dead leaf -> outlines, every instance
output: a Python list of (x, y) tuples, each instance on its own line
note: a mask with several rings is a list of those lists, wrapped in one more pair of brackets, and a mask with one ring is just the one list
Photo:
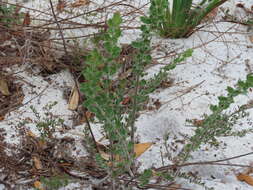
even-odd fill
[(203, 126), (204, 122), (204, 120), (193, 119), (192, 122), (194, 126), (199, 127)]
[(107, 153), (108, 151), (108, 147), (100, 143), (96, 142), (97, 147), (99, 152), (101, 156), (104, 160), (109, 161), (110, 157), (111, 156)]
[(245, 8), (244, 4), (242, 3), (238, 3), (237, 2), (236, 7), (242, 8)]
[(160, 109), (160, 108), (162, 105), (160, 101), (159, 100), (158, 98), (154, 103), (154, 104), (156, 108), (156, 110)]
[(154, 144), (152, 143), (139, 143), (141, 144), (136, 144), (134, 145), (134, 149), (135, 157), (138, 158), (140, 156), (148, 149)]
[(72, 89), (68, 105), (68, 109), (71, 110), (76, 110), (78, 106), (79, 100), (79, 93), (77, 88), (76, 86)]
[(4, 120), (4, 116), (0, 116), (0, 121)]
[(82, 6), (89, 5), (90, 1), (88, 0), (78, 0), (70, 5), (74, 8)]
[[(36, 138), (36, 135), (31, 131), (29, 129), (26, 135), (30, 137)], [(30, 118), (29, 117), (29, 119), (30, 119)]]
[(96, 115), (94, 113), (87, 111), (85, 112), (87, 119), (90, 119), (94, 117)]
[(172, 190), (176, 190), (181, 189), (182, 185), (181, 187), (181, 184), (171, 184), (173, 185), (169, 185), (169, 189)]
[(245, 174), (240, 174), (236, 176), (239, 181), (243, 181), (252, 186), (253, 186), (253, 177), (250, 176)]
[(23, 26), (29, 26), (31, 22), (31, 20), (29, 12), (26, 12), (23, 22)]
[(43, 188), (42, 185), (40, 181), (36, 181), (34, 182), (34, 186), (36, 189), (43, 190), (45, 189)]
[(249, 38), (250, 42), (253, 43), (253, 35), (250, 35)]
[(43, 168), (42, 165), (42, 164), (39, 158), (35, 156), (32, 157), (34, 164), (34, 165), (37, 170), (41, 170)]
[(38, 146), (40, 149), (44, 149), (48, 146), (47, 141), (40, 139), (38, 141)]
[[(155, 143), (139, 143), (141, 144), (136, 144), (134, 145), (134, 149), (135, 157), (138, 158), (140, 156)], [(97, 142), (97, 146), (99, 150), (99, 152), (102, 158), (108, 161), (109, 161), (110, 157), (110, 154), (108, 153), (108, 149), (105, 145), (98, 143)], [(115, 155), (115, 158), (116, 160), (120, 160), (120, 157), (117, 155)]]
[(211, 12), (207, 14), (206, 18), (209, 22), (210, 21), (214, 20), (218, 13), (218, 7), (214, 8)]
[(58, 3), (56, 9), (59, 13), (63, 12), (63, 11), (67, 4), (66, 2), (62, 0), (58, 0)]
[(8, 86), (7, 81), (0, 76), (0, 91), (3, 95), (7, 96), (11, 95), (10, 94)]
[(174, 82), (174, 79), (168, 79), (170, 80), (163, 81), (161, 82), (160, 86), (163, 90), (164, 89), (168, 88), (172, 86)]
[(110, 157), (111, 156), (107, 153), (103, 151), (99, 150), (100, 155), (104, 160), (109, 161)]
[(121, 103), (123, 105), (128, 105), (131, 101), (131, 97), (127, 96), (129, 97), (125, 97)]

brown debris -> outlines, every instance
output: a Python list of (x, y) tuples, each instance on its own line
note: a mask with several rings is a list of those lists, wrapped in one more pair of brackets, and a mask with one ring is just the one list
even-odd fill
[(14, 77), (4, 75), (2, 74), (1, 76), (1, 72), (0, 70), (1, 79), (2, 77), (2, 82), (0, 81), (2, 87), (4, 86), (5, 86), (5, 90), (2, 88), (2, 90), (0, 90), (0, 117), (3, 117), (8, 113), (17, 107), (22, 104), (24, 96), (21, 86), (22, 86), (21, 84), (13, 82), (15, 81)]

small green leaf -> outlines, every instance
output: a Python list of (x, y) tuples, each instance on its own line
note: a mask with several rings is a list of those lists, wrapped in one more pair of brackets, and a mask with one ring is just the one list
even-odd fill
[(210, 105), (210, 108), (212, 112), (214, 112), (218, 111), (218, 106), (214, 105)]
[(164, 70), (169, 71), (175, 68), (177, 64), (176, 63), (172, 63), (168, 65), (167, 65), (164, 67), (163, 68)]
[(134, 48), (140, 49), (142, 46), (142, 44), (137, 41), (135, 41), (131, 43), (131, 46)]
[(144, 171), (139, 178), (139, 179), (141, 183), (141, 184), (139, 185), (144, 186), (148, 184), (150, 179), (152, 176), (152, 170), (151, 169), (148, 169), (144, 170)]
[(150, 18), (142, 16), (141, 18), (140, 16), (140, 20), (145, 24), (151, 24), (151, 22), (152, 22)]
[(111, 18), (113, 25), (120, 25), (122, 23), (122, 19), (119, 12), (115, 12), (117, 13), (114, 13), (112, 20)]
[(253, 75), (252, 74), (248, 74), (247, 77), (247, 82), (249, 83), (250, 87), (253, 87)]

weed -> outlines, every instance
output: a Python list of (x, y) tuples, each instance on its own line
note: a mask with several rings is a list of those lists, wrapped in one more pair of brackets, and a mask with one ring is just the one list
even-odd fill
[(193, 0), (173, 0), (171, 6), (168, 0), (152, 0), (151, 5), (149, 11), (149, 16), (144, 19), (146, 24), (149, 24), (152, 30), (156, 32), (161, 36), (166, 38), (170, 37), (171, 38), (176, 38), (187, 37), (191, 35), (194, 31), (194, 30), (208, 14), (217, 7), (228, 0), (203, 0), (198, 4), (193, 7)]
[(237, 120), (240, 118), (246, 117), (247, 113), (245, 112), (246, 106), (242, 106), (237, 110), (229, 114), (224, 113), (225, 110), (228, 109), (231, 104), (234, 103), (234, 98), (241, 94), (246, 94), (249, 88), (253, 87), (253, 74), (248, 74), (245, 82), (240, 80), (237, 82), (237, 88), (227, 87), (227, 92), (228, 92), (227, 96), (219, 96), (218, 98), (219, 102), (218, 105), (211, 105), (210, 108), (213, 114), (206, 115), (201, 126), (196, 128), (195, 133), (190, 139), (190, 141), (184, 148), (180, 155), (183, 162), (189, 158), (191, 152), (197, 150), (201, 144), (206, 144), (208, 143), (212, 145), (217, 145), (218, 143), (217, 137), (223, 136), (234, 135), (239, 134), (237, 135), (242, 135), (246, 131), (238, 132), (232, 132), (232, 129)]
[(45, 177), (41, 177), (40, 180), (42, 182), (43, 186), (44, 189), (47, 190), (57, 190), (62, 187), (67, 186), (69, 182), (68, 177), (64, 175), (65, 176), (54, 176), (46, 178)]
[(64, 122), (64, 120), (60, 118), (55, 117), (52, 113), (51, 110), (57, 103), (58, 102), (52, 102), (54, 103), (50, 103), (44, 106), (43, 109), (45, 111), (45, 115), (43, 118), (32, 105), (30, 108), (34, 114), (36, 118), (36, 120), (33, 120), (32, 123), (34, 123), (37, 129), (39, 130), (41, 138), (43, 139), (45, 138), (49, 138), (49, 139), (53, 137), (53, 133), (54, 133), (57, 126), (62, 126)]

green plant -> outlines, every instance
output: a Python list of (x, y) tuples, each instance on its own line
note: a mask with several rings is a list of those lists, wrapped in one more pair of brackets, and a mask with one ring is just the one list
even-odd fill
[[(253, 87), (253, 74), (248, 74), (245, 81), (239, 80), (236, 87), (237, 88), (227, 87), (227, 96), (219, 96), (218, 99), (219, 100), (217, 105), (210, 105), (210, 110), (213, 112), (209, 115), (204, 115), (204, 119), (196, 123), (195, 120), (187, 120), (196, 126), (195, 133), (192, 137), (184, 136), (189, 141), (182, 149), (178, 155), (174, 158), (168, 151), (167, 145), (165, 142), (165, 146), (168, 155), (168, 159), (174, 163), (176, 167), (167, 168), (167, 170), (157, 170), (156, 176), (160, 176), (166, 181), (172, 181), (179, 177), (187, 179), (190, 183), (194, 183), (202, 186), (206, 189), (213, 189), (205, 186), (201, 179), (194, 175), (180, 171), (181, 166), (188, 163), (185, 162), (191, 157), (192, 152), (198, 150), (202, 144), (209, 144), (212, 146), (218, 146), (219, 144), (218, 137), (227, 136), (242, 136), (249, 132), (253, 132), (253, 130), (249, 129), (238, 131), (233, 131), (233, 128), (239, 119), (249, 116), (246, 110), (252, 108), (252, 101), (246, 104), (239, 107), (233, 111), (227, 113), (226, 111), (234, 101), (234, 98), (239, 95), (243, 95), (247, 93), (248, 89)], [(141, 176), (140, 181), (145, 185), (150, 177), (147, 176), (146, 170)], [(163, 138), (166, 142), (168, 140), (169, 134)]]
[(64, 120), (60, 118), (55, 117), (51, 112), (51, 110), (57, 103), (58, 102), (53, 102), (48, 104), (43, 107), (43, 111), (45, 111), (44, 115), (45, 115), (44, 117), (39, 113), (37, 111), (33, 106), (30, 106), (30, 108), (34, 114), (36, 118), (36, 120), (33, 120), (32, 123), (34, 123), (37, 129), (39, 130), (41, 138), (52, 138), (54, 133), (57, 126), (62, 126), (64, 122)]
[(186, 145), (180, 155), (181, 161), (184, 162), (189, 158), (191, 152), (195, 151), (199, 148), (201, 144), (206, 144), (208, 143), (212, 145), (217, 145), (218, 143), (217, 137), (223, 136), (234, 135), (242, 135), (246, 131), (238, 132), (233, 132), (232, 130), (234, 125), (238, 119), (247, 116), (245, 109), (247, 109), (247, 106), (243, 106), (239, 107), (239, 109), (229, 114), (223, 112), (228, 109), (231, 104), (234, 103), (234, 98), (241, 94), (246, 94), (249, 88), (253, 87), (253, 74), (248, 74), (245, 82), (240, 80), (237, 82), (237, 88), (227, 87), (227, 96), (219, 96), (218, 99), (219, 100), (218, 105), (210, 105), (210, 110), (213, 112), (209, 115), (206, 114), (201, 126), (197, 127), (195, 131), (195, 135), (190, 138), (190, 142)]
[(46, 178), (47, 177), (41, 177), (40, 180), (41, 181), (43, 185), (43, 189), (48, 190), (57, 190), (62, 187), (64, 187), (68, 185), (69, 181), (68, 177), (64, 175), (65, 176), (54, 176)]
[(19, 24), (20, 22), (21, 17), (22, 19), (22, 14), (19, 14), (15, 11), (17, 10), (16, 6), (12, 6), (12, 5), (10, 6), (4, 5), (0, 3), (0, 24), (3, 24), (3, 26), (9, 27), (14, 24)]
[[(86, 57), (86, 61), (87, 67), (83, 70), (83, 74), (86, 80), (86, 82), (82, 84), (81, 91), (85, 93), (86, 98), (84, 105), (89, 111), (95, 113), (97, 118), (103, 125), (104, 132), (109, 140), (110, 158), (111, 165), (107, 170), (113, 180), (119, 173), (126, 170), (125, 166), (129, 168), (133, 159), (129, 153), (132, 148), (132, 144), (127, 137), (129, 132), (122, 120), (124, 112), (123, 107), (124, 107), (121, 103), (123, 100), (123, 89), (118, 89), (114, 91), (111, 90), (113, 81), (112, 78), (116, 73), (120, 65), (115, 62), (116, 58), (119, 56), (121, 49), (117, 45), (117, 41), (121, 34), (120, 28), (119, 27), (121, 23), (121, 18), (119, 14), (115, 14), (107, 23), (109, 28), (105, 34), (101, 36), (104, 47), (103, 51), (97, 47)], [(120, 156), (122, 159), (116, 163), (116, 155)], [(96, 158), (100, 158), (98, 154)]]
[(150, 180), (153, 175), (152, 170), (151, 169), (147, 169), (142, 173), (143, 174), (139, 176), (140, 186), (142, 186), (142, 187), (149, 183)]
[[(208, 14), (217, 7), (228, 0), (203, 0), (195, 6), (192, 0), (173, 0), (171, 3), (167, 0), (151, 0), (151, 5), (149, 11), (149, 16), (144, 19), (145, 23), (150, 25), (151, 29), (158, 33), (161, 36), (166, 38), (170, 37), (171, 38), (176, 38), (187, 37), (191, 35), (194, 31), (194, 30)], [(172, 3), (172, 5), (169, 4)]]
[[(86, 98), (84, 105), (89, 111), (94, 113), (97, 119), (101, 124), (106, 137), (109, 142), (109, 164), (106, 164), (102, 157), (97, 153), (96, 160), (102, 167), (106, 169), (110, 177), (113, 190), (118, 176), (126, 172), (133, 175), (132, 170), (134, 163), (134, 153), (133, 146), (135, 142), (135, 122), (139, 112), (144, 106), (148, 99), (148, 95), (156, 89), (160, 85), (162, 81), (167, 79), (167, 72), (175, 67), (177, 63), (191, 56), (192, 50), (189, 50), (178, 57), (172, 64), (161, 69), (159, 73), (152, 78), (147, 80), (142, 77), (145, 75), (145, 67), (151, 63), (152, 59), (150, 55), (150, 28), (146, 25), (141, 25), (141, 37), (130, 44), (136, 50), (133, 56), (133, 60), (131, 76), (131, 80), (116, 76), (122, 65), (118, 62), (121, 50), (118, 44), (118, 40), (121, 35), (120, 25), (122, 21), (119, 13), (115, 13), (113, 17), (107, 21), (108, 28), (105, 33), (97, 37), (94, 41), (96, 46), (85, 59), (86, 66), (83, 71), (83, 75), (86, 81), (81, 85), (81, 91), (85, 94)], [(130, 100), (126, 106), (122, 102), (128, 97)]]

